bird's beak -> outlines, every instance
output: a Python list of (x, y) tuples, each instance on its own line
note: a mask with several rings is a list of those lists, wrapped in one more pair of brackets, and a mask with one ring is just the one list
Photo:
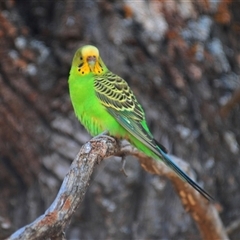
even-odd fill
[(92, 72), (95, 65), (97, 58), (96, 60), (96, 56), (88, 56), (87, 59), (87, 61), (91, 70)]

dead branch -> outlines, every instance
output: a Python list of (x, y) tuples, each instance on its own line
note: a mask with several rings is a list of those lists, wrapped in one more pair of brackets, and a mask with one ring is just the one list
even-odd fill
[[(121, 148), (126, 154), (130, 154), (136, 156), (139, 160), (142, 167), (147, 171), (153, 174), (163, 175), (170, 179), (174, 186), (176, 191), (179, 196), (186, 211), (189, 212), (197, 225), (201, 233), (203, 239), (229, 239), (216, 209), (212, 203), (208, 201), (203, 197), (187, 183), (182, 181), (175, 173), (161, 162), (160, 161), (156, 161), (150, 158), (130, 145), (126, 145)], [(171, 156), (180, 168), (186, 172), (194, 179), (192, 171), (187, 163), (180, 159), (173, 156)]]
[(40, 240), (48, 238), (53, 239), (61, 239), (65, 228), (69, 223), (73, 214), (83, 199), (89, 184), (89, 181), (96, 163), (99, 162), (105, 158), (113, 155), (120, 151), (116, 143), (107, 138), (99, 138), (98, 140), (87, 142), (80, 150), (78, 154), (72, 163), (69, 171), (64, 179), (64, 180), (57, 196), (53, 203), (45, 213), (30, 224), (20, 229), (8, 238), (13, 240)]
[(232, 235), (231, 234), (239, 229), (240, 229), (240, 219), (238, 219), (234, 221), (229, 224), (230, 225), (226, 227), (226, 231), (228, 235)]
[[(228, 239), (222, 223), (215, 207), (192, 188), (181, 180), (167, 167), (159, 161), (156, 161), (148, 157), (134, 148), (130, 144), (121, 145), (107, 137), (102, 136), (91, 140), (84, 145), (80, 150), (77, 156), (74, 160), (64, 180), (57, 196), (53, 203), (45, 213), (30, 224), (18, 230), (8, 238), (9, 240), (54, 239), (65, 239), (64, 230), (69, 223), (73, 214), (82, 201), (87, 190), (93, 169), (96, 163), (100, 163), (103, 159), (111, 156), (125, 154), (136, 156), (139, 160), (142, 167), (147, 171), (156, 174), (163, 175), (169, 178), (175, 187), (177, 192), (181, 199), (186, 211), (189, 212), (198, 226), (203, 239)], [(182, 161), (183, 160), (176, 159), (179, 166), (185, 170), (187, 164)]]

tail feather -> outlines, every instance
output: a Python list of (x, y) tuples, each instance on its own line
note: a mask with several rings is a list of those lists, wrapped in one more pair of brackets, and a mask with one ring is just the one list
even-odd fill
[(210, 200), (214, 200), (210, 195), (195, 182), (178, 167), (177, 166), (171, 159), (168, 154), (167, 154), (159, 148), (160, 153), (162, 157), (162, 159), (167, 166), (168, 166), (175, 172), (185, 181), (188, 183), (196, 190), (207, 199)]

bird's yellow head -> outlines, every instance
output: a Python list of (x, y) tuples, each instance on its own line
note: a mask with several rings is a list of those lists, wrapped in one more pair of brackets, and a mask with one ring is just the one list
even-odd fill
[(91, 73), (98, 75), (103, 74), (107, 69), (101, 58), (99, 54), (99, 50), (95, 47), (91, 45), (86, 45), (78, 49), (74, 56), (72, 66), (78, 67), (77, 68), (78, 74), (82, 75), (81, 76)]

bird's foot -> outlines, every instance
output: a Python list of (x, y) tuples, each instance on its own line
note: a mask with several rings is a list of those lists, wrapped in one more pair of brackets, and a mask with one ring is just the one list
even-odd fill
[(121, 156), (122, 160), (121, 158), (122, 166), (122, 168), (120, 170), (127, 178), (128, 176), (125, 170), (125, 166), (126, 162), (125, 155), (123, 155)]
[(103, 132), (96, 136), (91, 139), (92, 140), (94, 140), (100, 137), (105, 137), (111, 140), (112, 141), (116, 141), (114, 138), (108, 135), (109, 133), (109, 131), (107, 130)]

